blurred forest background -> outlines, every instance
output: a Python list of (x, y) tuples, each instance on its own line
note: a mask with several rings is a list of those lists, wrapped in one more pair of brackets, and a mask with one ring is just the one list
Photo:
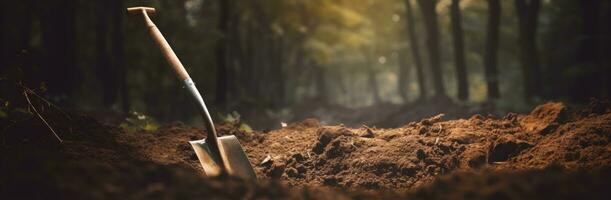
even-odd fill
[(152, 18), (187, 68), (216, 119), (222, 120), (235, 110), (243, 120), (258, 129), (278, 128), (281, 121), (288, 122), (314, 116), (330, 123), (365, 123), (395, 126), (406, 121), (454, 109), (456, 118), (475, 112), (501, 113), (511, 111), (524, 111), (534, 104), (547, 100), (559, 100), (576, 104), (586, 104), (590, 98), (607, 99), (611, 91), (611, 63), (609, 54), (611, 46), (611, 1), (601, 0), (291, 0), (97, 0), (20, 0), (1, 2), (0, 20), (2, 91), (2, 100), (5, 105), (20, 98), (16, 81), (38, 90), (48, 99), (62, 106), (90, 112), (121, 116), (134, 111), (145, 114), (162, 122), (182, 120), (193, 124), (200, 120), (187, 94), (150, 38), (141, 16), (128, 16), (124, 9), (134, 6), (149, 6), (158, 9)]

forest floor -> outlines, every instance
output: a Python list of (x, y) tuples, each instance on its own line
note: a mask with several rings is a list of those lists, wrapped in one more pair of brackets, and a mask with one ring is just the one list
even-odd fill
[(205, 198), (253, 199), (257, 198), (298, 199), (393, 199), (402, 198), (425, 199), (472, 199), (476, 198), (499, 199), (547, 198), (566, 199), (606, 199), (611, 181), (611, 106), (608, 102), (592, 101), (588, 106), (581, 108), (570, 108), (561, 103), (549, 103), (538, 106), (528, 114), (509, 114), (499, 118), (477, 114), (465, 119), (445, 120), (443, 114), (413, 121), (405, 121), (402, 126), (388, 129), (321, 125), (318, 119), (309, 119), (267, 132), (247, 132), (239, 128), (239, 124), (222, 124), (217, 127), (220, 134), (233, 134), (239, 138), (259, 178), (259, 182), (254, 184), (232, 177), (206, 177), (188, 141), (202, 138), (205, 134), (202, 130), (179, 122), (164, 125), (155, 132), (138, 131), (131, 132), (111, 124), (104, 124), (89, 116), (75, 113), (57, 113), (49, 109), (41, 113), (62, 139), (61, 144), (36, 116), (10, 120), (2, 130), (0, 161), (0, 197), (116, 199), (164, 199)]

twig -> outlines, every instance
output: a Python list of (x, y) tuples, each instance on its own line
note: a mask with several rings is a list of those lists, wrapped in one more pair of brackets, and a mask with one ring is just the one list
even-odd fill
[(31, 102), (28, 96), (27, 91), (24, 91), (23, 93), (29, 105), (34, 111), (41, 120), (51, 131), (61, 144), (63, 141), (58, 135), (55, 131), (49, 124), (40, 114), (35, 107)]
[(58, 111), (64, 115), (64, 116), (70, 120), (72, 120), (72, 118), (58, 106), (50, 102), (36, 93), (31, 89), (25, 86), (21, 83), (18, 84), (24, 89), (24, 91), (29, 93), (30, 94), (34, 95), (40, 100), (45, 102), (49, 107), (53, 107)]

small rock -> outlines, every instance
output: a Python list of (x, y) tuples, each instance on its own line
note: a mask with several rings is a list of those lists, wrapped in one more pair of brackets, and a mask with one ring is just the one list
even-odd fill
[(264, 165), (269, 163), (270, 165), (272, 161), (273, 161), (271, 156), (269, 155), (267, 155), (262, 161), (260, 164), (260, 165)]

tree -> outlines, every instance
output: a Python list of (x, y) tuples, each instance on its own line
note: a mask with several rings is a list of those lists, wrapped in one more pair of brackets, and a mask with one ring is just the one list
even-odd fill
[(77, 75), (77, 69), (75, 61), (75, 6), (76, 2), (73, 0), (60, 0), (56, 1), (48, 1), (40, 2), (39, 9), (41, 22), (43, 49), (43, 68), (44, 80), (48, 86), (48, 90), (47, 94), (52, 97), (51, 99), (61, 104), (66, 104), (70, 103), (69, 96), (74, 92)]
[(106, 1), (96, 1), (96, 40), (97, 60), (96, 71), (102, 85), (103, 106), (108, 107), (115, 103), (117, 94), (117, 88), (116, 67), (111, 61), (108, 36), (109, 30), (109, 20), (111, 17), (109, 12), (112, 2)]
[(227, 65), (226, 60), (227, 42), (227, 38), (229, 23), (230, 1), (226, 0), (218, 0), (219, 6), (218, 31), (220, 32), (220, 38), (217, 42), (216, 51), (217, 77), (216, 99), (217, 103), (225, 103), (226, 99), (227, 91)]
[(367, 66), (366, 65), (367, 71), (367, 80), (372, 93), (373, 99), (374, 104), (378, 104), (382, 102), (381, 95), (380, 96), (379, 86), (376, 77), (376, 70), (374, 66), (374, 63), (371, 58), (371, 55), (369, 55), (366, 62)]
[(541, 70), (539, 64), (538, 50), (536, 40), (538, 18), (541, 0), (515, 0), (515, 5), (518, 18), (519, 28), (518, 26), (519, 59), (521, 63), (521, 66), (524, 79), (524, 94), (527, 101), (529, 101), (531, 97), (541, 95), (542, 86), (541, 79)]
[(454, 51), (456, 71), (457, 80), (458, 88), (458, 99), (463, 100), (467, 100), (469, 97), (469, 93), (467, 71), (465, 61), (465, 59), (463, 33), (461, 22), (460, 0), (452, 0), (450, 7), (451, 14), (452, 28), (452, 34), (454, 42)]
[(113, 0), (112, 12), (113, 18), (113, 28), (112, 37), (114, 42), (113, 47), (114, 66), (118, 73), (118, 77), (119, 93), (122, 100), (121, 109), (124, 114), (128, 114), (130, 107), (130, 102), (127, 83), (127, 70), (124, 65), (125, 61), (124, 52), (123, 19), (125, 15), (123, 11), (124, 9), (123, 0)]
[(423, 69), (420, 53), (420, 49), (419, 40), (415, 28), (415, 22), (413, 14), (413, 11), (410, 0), (405, 0), (406, 16), (406, 26), (408, 33), (409, 40), (411, 48), (412, 58), (414, 62), (416, 69), (417, 77), (419, 86), (420, 98), (424, 99), (427, 95), (427, 91), (425, 86), (426, 78), (424, 75), (424, 67)]
[(406, 61), (406, 57), (405, 52), (399, 52), (398, 56), (398, 60), (399, 70), (398, 79), (397, 90), (402, 99), (406, 102), (408, 101), (408, 97), (407, 88), (406, 88), (409, 83), (410, 69), (408, 64)]
[(441, 70), (440, 61), (439, 33), (437, 19), (437, 15), (436, 10), (437, 0), (417, 0), (421, 8), (427, 37), (426, 41), (427, 43), (429, 53), (430, 65), (432, 72), (434, 90), (437, 97), (446, 96), (445, 87), (443, 81), (443, 75)]
[(500, 95), (498, 79), (497, 60), (497, 55), (499, 39), (499, 32), (501, 9), (501, 5), (499, 0), (488, 0), (488, 12), (489, 14), (488, 19), (486, 41), (485, 45), (484, 60), (484, 64), (485, 76), (487, 84), (488, 98), (491, 99), (498, 99)]
[(576, 60), (578, 64), (590, 69), (587, 74), (587, 76), (580, 76), (577, 83), (581, 87), (576, 87), (572, 92), (573, 100), (587, 101), (590, 97), (600, 97), (604, 94), (605, 88), (604, 80), (607, 75), (604, 72), (599, 57), (598, 46), (601, 42), (599, 39), (600, 28), (598, 26), (601, 4), (600, 0), (592, 0), (588, 1), (579, 2), (581, 13), (581, 32), (578, 49), (578, 54)]

